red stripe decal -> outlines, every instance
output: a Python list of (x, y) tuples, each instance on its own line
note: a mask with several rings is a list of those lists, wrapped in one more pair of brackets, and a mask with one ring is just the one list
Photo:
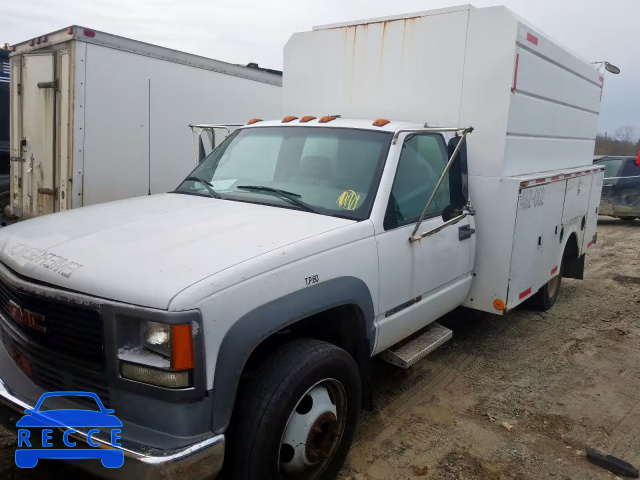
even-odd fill
[(526, 297), (531, 293), (532, 289), (530, 288), (529, 288), (521, 293), (520, 292), (519, 299), (521, 300)]
[(538, 183), (543, 183), (547, 180), (543, 178), (544, 179), (536, 179), (535, 182)]
[(538, 38), (530, 33), (527, 33), (527, 41), (537, 46), (538, 44)]
[(517, 85), (518, 70), (519, 64), (519, 59), (520, 55), (518, 53), (516, 56), (513, 85), (511, 91), (513, 93), (515, 93)]
[(555, 274), (557, 272), (558, 268), (557, 266), (555, 267), (551, 270), (551, 275)]
[(589, 242), (587, 246), (588, 248), (592, 246), (593, 244), (593, 242)]

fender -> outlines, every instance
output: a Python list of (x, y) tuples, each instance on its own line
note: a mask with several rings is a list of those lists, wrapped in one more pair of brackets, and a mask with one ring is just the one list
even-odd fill
[(364, 313), (364, 323), (361, 334), (368, 341), (371, 355), (375, 342), (375, 315), (372, 296), (367, 286), (362, 280), (355, 277), (338, 277), (289, 294), (265, 304), (249, 312), (242, 317), (229, 329), (221, 343), (215, 369), (213, 395), (213, 431), (222, 434), (229, 424), (241, 375), (247, 360), (253, 351), (263, 340), (280, 330), (300, 320), (329, 309), (345, 305), (357, 305)]

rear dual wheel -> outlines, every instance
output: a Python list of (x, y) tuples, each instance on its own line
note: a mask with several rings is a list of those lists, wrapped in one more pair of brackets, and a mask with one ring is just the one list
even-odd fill
[(562, 277), (562, 268), (561, 268), (557, 275), (552, 278), (542, 287), (538, 291), (532, 298), (532, 304), (537, 310), (546, 311), (552, 308), (556, 302), (560, 289)]
[(242, 390), (230, 430), (225, 467), (232, 479), (281, 479), (302, 480), (331, 479), (336, 477), (349, 451), (358, 418), (361, 386), (358, 367), (352, 357), (345, 351), (333, 345), (318, 340), (302, 339), (286, 344), (265, 360)]

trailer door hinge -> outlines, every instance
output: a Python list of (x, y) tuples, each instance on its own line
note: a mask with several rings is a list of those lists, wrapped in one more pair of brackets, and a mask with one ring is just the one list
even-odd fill
[(56, 89), (57, 91), (58, 83), (58, 79), (56, 79), (50, 82), (38, 82), (37, 85), (38, 88), (49, 88)]
[(37, 191), (40, 194), (53, 196), (55, 200), (56, 198), (57, 200), (57, 188), (52, 189), (39, 187)]

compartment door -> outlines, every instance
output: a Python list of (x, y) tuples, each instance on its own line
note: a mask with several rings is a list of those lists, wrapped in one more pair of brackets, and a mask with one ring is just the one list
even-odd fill
[(591, 175), (592, 180), (587, 213), (586, 218), (586, 224), (584, 237), (581, 251), (585, 252), (587, 248), (591, 246), (593, 241), (593, 238), (597, 230), (598, 215), (602, 189), (603, 189), (603, 172), (599, 172)]
[(545, 185), (528, 187), (521, 190), (519, 198), (511, 260), (507, 306), (510, 310), (537, 292), (539, 288), (557, 273), (561, 245), (559, 240), (565, 191), (566, 181), (557, 181)]
[(23, 55), (21, 88), (22, 104), (22, 167), (22, 218), (37, 216), (53, 212), (55, 194), (54, 174), (55, 98), (54, 53)]

